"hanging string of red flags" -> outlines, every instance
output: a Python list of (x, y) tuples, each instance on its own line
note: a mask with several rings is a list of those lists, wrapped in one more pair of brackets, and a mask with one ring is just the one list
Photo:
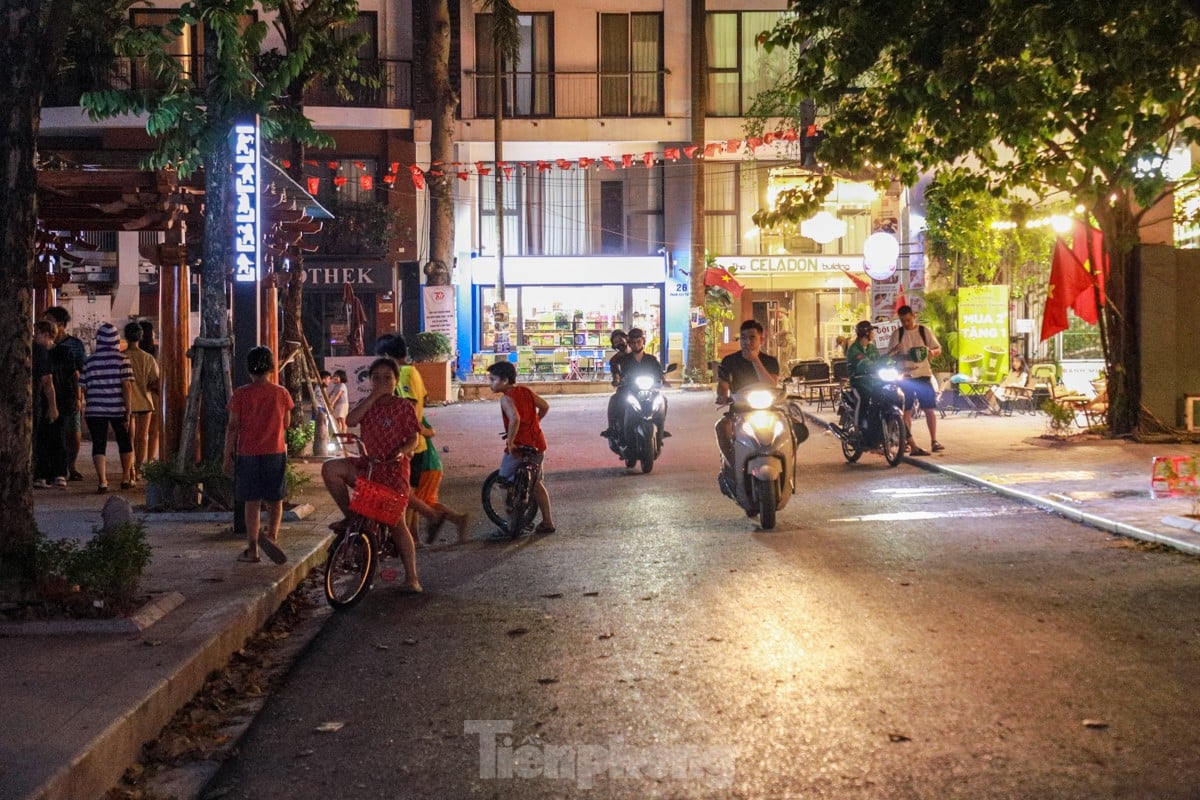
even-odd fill
[(715, 286), (727, 290), (735, 297), (740, 297), (743, 290), (742, 285), (736, 280), (732, 274), (722, 267), (717, 266), (706, 268), (704, 274), (704, 286)]
[[(305, 160), (305, 184), (310, 194), (317, 195), (327, 180), (338, 192), (353, 181), (361, 191), (373, 191), (379, 182), (386, 188), (394, 188), (402, 169), (407, 170), (416, 190), (425, 190), (429, 179), (450, 175), (464, 182), (472, 177), (494, 176), (497, 169), (505, 180), (512, 180), (518, 171), (545, 173), (554, 170), (565, 171), (600, 169), (611, 171), (641, 167), (652, 168), (657, 164), (670, 164), (689, 159), (713, 159), (722, 154), (735, 155), (743, 151), (753, 155), (758, 148), (782, 142), (797, 142), (800, 138), (796, 129), (786, 129), (744, 139), (738, 138), (679, 146), (664, 147), (659, 151), (622, 154), (618, 157), (608, 155), (549, 158), (518, 162), (434, 162), (427, 170), (416, 164), (404, 164), (394, 160), (377, 176), (373, 164), (362, 160), (347, 161), (331, 160), (322, 162), (312, 159)], [(313, 171), (321, 172), (323, 168), (329, 171), (327, 175), (312, 175)]]
[[(1073, 310), (1077, 316), (1090, 324), (1098, 323), (1099, 308), (1103, 306), (1105, 298), (1104, 284), (1109, 270), (1108, 258), (1103, 248), (1103, 236), (1101, 231), (1077, 219), (1073, 227), (1072, 243), (1069, 247), (1061, 237), (1056, 237), (1053, 254), (1041, 335), (1043, 341), (1069, 328), (1067, 309)], [(1094, 268), (1097, 262), (1101, 265), (1099, 269)]]

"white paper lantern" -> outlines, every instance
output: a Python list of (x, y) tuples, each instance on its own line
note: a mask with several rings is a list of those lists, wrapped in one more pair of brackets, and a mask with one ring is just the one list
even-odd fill
[(867, 238), (864, 244), (864, 265), (866, 273), (874, 280), (885, 280), (890, 278), (896, 273), (896, 266), (899, 255), (899, 242), (893, 234), (881, 231)]
[(802, 235), (820, 244), (827, 244), (845, 235), (847, 230), (847, 224), (828, 211), (821, 211), (809, 219), (803, 221), (799, 227)]

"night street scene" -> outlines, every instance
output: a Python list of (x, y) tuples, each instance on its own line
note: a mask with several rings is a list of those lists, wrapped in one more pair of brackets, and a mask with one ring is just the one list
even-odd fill
[(0, 17), (0, 105), (4, 113), (0, 243), (0, 478), (0, 800), (270, 800), (288, 798), (823, 798), (1013, 800), (1200, 798), (1200, 419), (1200, 351), (1189, 343), (1200, 311), (1200, 125), (1200, 5), (1191, 0), (944, 4), (703, 0), (605, 4), (496, 0), (190, 0), (172, 5), (122, 0), (14, 0)]

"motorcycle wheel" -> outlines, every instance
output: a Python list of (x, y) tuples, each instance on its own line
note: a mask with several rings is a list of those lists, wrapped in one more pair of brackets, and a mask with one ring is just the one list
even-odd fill
[(855, 463), (862, 455), (862, 448), (857, 442), (857, 430), (855, 426), (852, 412), (848, 409), (844, 409), (839, 420), (840, 427), (847, 434), (847, 439), (841, 439), (841, 445), (843, 454), (848, 463)]
[(644, 438), (642, 443), (641, 464), (641, 470), (643, 474), (647, 474), (651, 472), (653, 468), (656, 456), (656, 450), (654, 438), (655, 432), (651, 428), (650, 435)]
[(779, 488), (776, 482), (765, 478), (760, 478), (757, 482), (757, 496), (759, 503), (759, 509), (760, 525), (763, 530), (771, 530), (775, 527)]
[(903, 457), (905, 439), (903, 418), (897, 410), (893, 409), (883, 414), (882, 425), (882, 448), (885, 459), (889, 466), (894, 467), (899, 464)]

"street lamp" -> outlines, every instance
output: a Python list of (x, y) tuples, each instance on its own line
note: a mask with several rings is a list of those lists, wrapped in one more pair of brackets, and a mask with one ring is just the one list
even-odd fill
[(894, 234), (883, 231), (871, 235), (864, 243), (864, 265), (866, 273), (873, 279), (881, 281), (891, 278), (895, 273), (900, 250), (899, 242)]

